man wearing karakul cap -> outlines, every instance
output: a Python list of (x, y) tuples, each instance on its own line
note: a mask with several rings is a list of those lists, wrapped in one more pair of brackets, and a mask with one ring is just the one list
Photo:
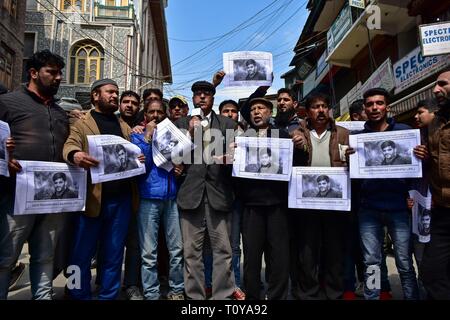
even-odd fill
[[(204, 286), (205, 282), (202, 251), (205, 237), (209, 235), (213, 255), (212, 298), (222, 300), (232, 297), (235, 286), (231, 262), (231, 249), (227, 225), (231, 215), (234, 197), (232, 188), (231, 173), (231, 165), (208, 161), (215, 155), (213, 151), (208, 152), (211, 135), (208, 129), (220, 130), (222, 137), (226, 137), (226, 130), (235, 130), (237, 125), (233, 120), (215, 113), (212, 109), (214, 100), (215, 88), (213, 84), (205, 81), (198, 81), (192, 85), (194, 107), (202, 109), (202, 118), (189, 116), (179, 119), (174, 123), (178, 128), (188, 130), (190, 137), (202, 136), (205, 157), (201, 157), (201, 163), (189, 164), (185, 163), (181, 166), (185, 174), (185, 178), (181, 184), (177, 198), (177, 203), (180, 209), (180, 219), (183, 237), (185, 294), (188, 299), (202, 300), (206, 299)], [(192, 159), (196, 159), (194, 148)], [(195, 149), (201, 149), (202, 143)]]
[[(73, 299), (87, 300), (91, 299), (90, 280), (91, 280), (90, 263), (97, 249), (97, 241), (100, 242), (99, 262), (102, 273), (98, 298), (102, 300), (111, 300), (116, 298), (119, 292), (124, 247), (131, 211), (136, 212), (139, 201), (135, 182), (133, 178), (118, 180), (95, 184), (88, 180), (87, 187), (87, 196), (85, 212), (80, 213), (77, 220), (74, 243), (70, 259), (70, 265), (76, 265), (80, 267), (81, 275), (81, 288), (70, 289), (70, 294)], [(121, 119), (116, 117), (114, 113), (118, 108), (118, 84), (112, 79), (102, 79), (94, 82), (91, 87), (91, 102), (95, 108), (87, 113), (85, 119), (81, 119), (72, 125), (69, 137), (64, 146), (63, 152), (64, 160), (70, 164), (87, 169), (98, 166), (101, 160), (95, 159), (88, 154), (87, 135), (97, 135), (104, 134), (115, 135), (130, 140), (131, 128)]]

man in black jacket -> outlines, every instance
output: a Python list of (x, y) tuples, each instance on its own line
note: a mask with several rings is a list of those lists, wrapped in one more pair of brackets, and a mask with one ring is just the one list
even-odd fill
[(178, 128), (187, 130), (197, 146), (192, 153), (193, 159), (183, 161), (185, 176), (178, 193), (177, 202), (180, 209), (180, 217), (184, 246), (184, 264), (185, 291), (187, 299), (205, 299), (203, 264), (202, 251), (207, 230), (209, 236), (213, 254), (213, 278), (212, 299), (226, 299), (232, 296), (235, 287), (231, 264), (231, 249), (227, 225), (230, 218), (234, 199), (231, 180), (231, 166), (226, 164), (220, 164), (210, 161), (215, 155), (209, 144), (216, 143), (211, 138), (216, 133), (225, 138), (227, 130), (235, 130), (237, 126), (233, 120), (216, 114), (212, 109), (214, 100), (215, 88), (211, 83), (204, 81), (198, 81), (192, 85), (194, 107), (201, 109), (202, 116), (185, 117), (178, 120), (174, 123)]
[[(65, 64), (62, 57), (45, 50), (34, 54), (27, 63), (26, 69), (28, 73), (28, 84), (16, 91), (0, 96), (0, 120), (5, 121), (10, 125), (11, 135), (15, 141), (15, 147), (10, 162), (10, 172), (19, 172), (21, 168), (18, 160), (25, 160), (63, 162), (62, 149), (69, 132), (69, 122), (65, 111), (56, 104), (54, 97), (58, 90), (62, 77), (62, 70)], [(0, 195), (0, 299), (6, 299), (9, 285), (10, 273), (22, 250), (24, 243), (28, 241), (32, 262), (30, 269), (31, 288), (33, 299), (52, 299), (53, 262), (55, 249), (63, 221), (65, 217), (61, 214), (47, 214), (16, 216), (12, 215), (13, 209), (15, 186), (15, 177), (11, 177), (7, 183), (6, 192)]]

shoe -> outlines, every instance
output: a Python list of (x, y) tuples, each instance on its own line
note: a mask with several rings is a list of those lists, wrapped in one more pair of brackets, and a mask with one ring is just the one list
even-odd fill
[(140, 291), (140, 289), (136, 286), (131, 286), (127, 288), (126, 287), (125, 293), (126, 291), (126, 296), (128, 300), (144, 300), (144, 298)]
[(356, 298), (356, 294), (352, 291), (345, 291), (343, 294), (342, 299), (345, 300), (355, 300)]
[(380, 293), (379, 300), (392, 300), (392, 294), (390, 292), (386, 291), (381, 291)]
[(24, 274), (25, 268), (26, 267), (24, 263), (20, 262), (19, 263), (19, 264), (15, 266), (11, 272), (11, 277), (9, 287), (9, 291), (13, 291), (17, 285), (23, 274)]
[(359, 282), (355, 289), (355, 292), (354, 292), (356, 296), (360, 297), (364, 297), (364, 286), (363, 282)]
[(175, 294), (168, 294), (167, 299), (168, 300), (185, 300), (184, 294), (182, 293), (177, 293)]
[(212, 288), (209, 287), (205, 287), (205, 291), (206, 299), (210, 299), (212, 296)]
[(235, 300), (245, 300), (246, 298), (246, 296), (244, 292), (238, 287), (236, 287), (233, 293), (233, 295), (232, 295)]

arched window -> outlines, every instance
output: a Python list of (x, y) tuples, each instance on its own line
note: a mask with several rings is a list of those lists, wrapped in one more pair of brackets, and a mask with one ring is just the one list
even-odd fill
[(96, 80), (103, 77), (103, 72), (104, 54), (103, 50), (99, 44), (90, 40), (82, 41), (74, 45), (71, 54), (71, 68), (70, 83), (79, 84), (90, 84)]
[(61, 0), (61, 9), (65, 11), (72, 11), (75, 9), (79, 11), (84, 12), (85, 10), (85, 0)]

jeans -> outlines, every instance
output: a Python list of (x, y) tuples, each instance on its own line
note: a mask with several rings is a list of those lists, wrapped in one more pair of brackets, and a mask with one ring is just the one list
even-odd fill
[(24, 243), (28, 240), (30, 259), (30, 277), (32, 298), (48, 300), (52, 298), (53, 263), (55, 250), (63, 220), (65, 214), (50, 214), (12, 215), (14, 198), (12, 196), (3, 194), (0, 199), (0, 299), (6, 299), (8, 294), (9, 284), (12, 270), (22, 250)]
[(79, 266), (81, 274), (80, 288), (70, 289), (70, 294), (73, 299), (80, 300), (91, 300), (91, 261), (97, 250), (97, 242), (99, 242), (98, 263), (98, 267), (101, 271), (100, 280), (100, 291), (98, 297), (99, 300), (115, 300), (119, 293), (124, 249), (125, 242), (127, 234), (131, 211), (131, 195), (127, 194), (115, 199), (102, 199), (101, 211), (99, 217), (88, 217), (80, 212), (76, 228), (74, 244), (69, 264)]
[(138, 217), (138, 230), (142, 261), (142, 270), (141, 268), (144, 295), (147, 300), (156, 300), (160, 298), (160, 286), (158, 278), (157, 263), (158, 232), (160, 225), (163, 227), (170, 259), (169, 262), (169, 294), (178, 294), (183, 293), (184, 288), (183, 269), (183, 248), (179, 216), (176, 201), (174, 200), (141, 199)]
[(412, 256), (410, 248), (410, 236), (411, 232), (408, 212), (406, 210), (388, 212), (375, 210), (367, 208), (360, 208), (359, 215), (359, 222), (361, 238), (361, 245), (363, 252), (363, 258), (366, 269), (365, 274), (365, 286), (364, 290), (365, 298), (371, 300), (379, 299), (380, 288), (369, 288), (368, 283), (372, 278), (373, 270), (381, 270), (382, 258), (382, 250), (384, 235), (383, 226), (386, 225), (393, 241), (396, 266), (399, 274), (405, 299), (410, 300), (417, 300), (419, 297), (418, 286), (415, 271), (413, 265)]

